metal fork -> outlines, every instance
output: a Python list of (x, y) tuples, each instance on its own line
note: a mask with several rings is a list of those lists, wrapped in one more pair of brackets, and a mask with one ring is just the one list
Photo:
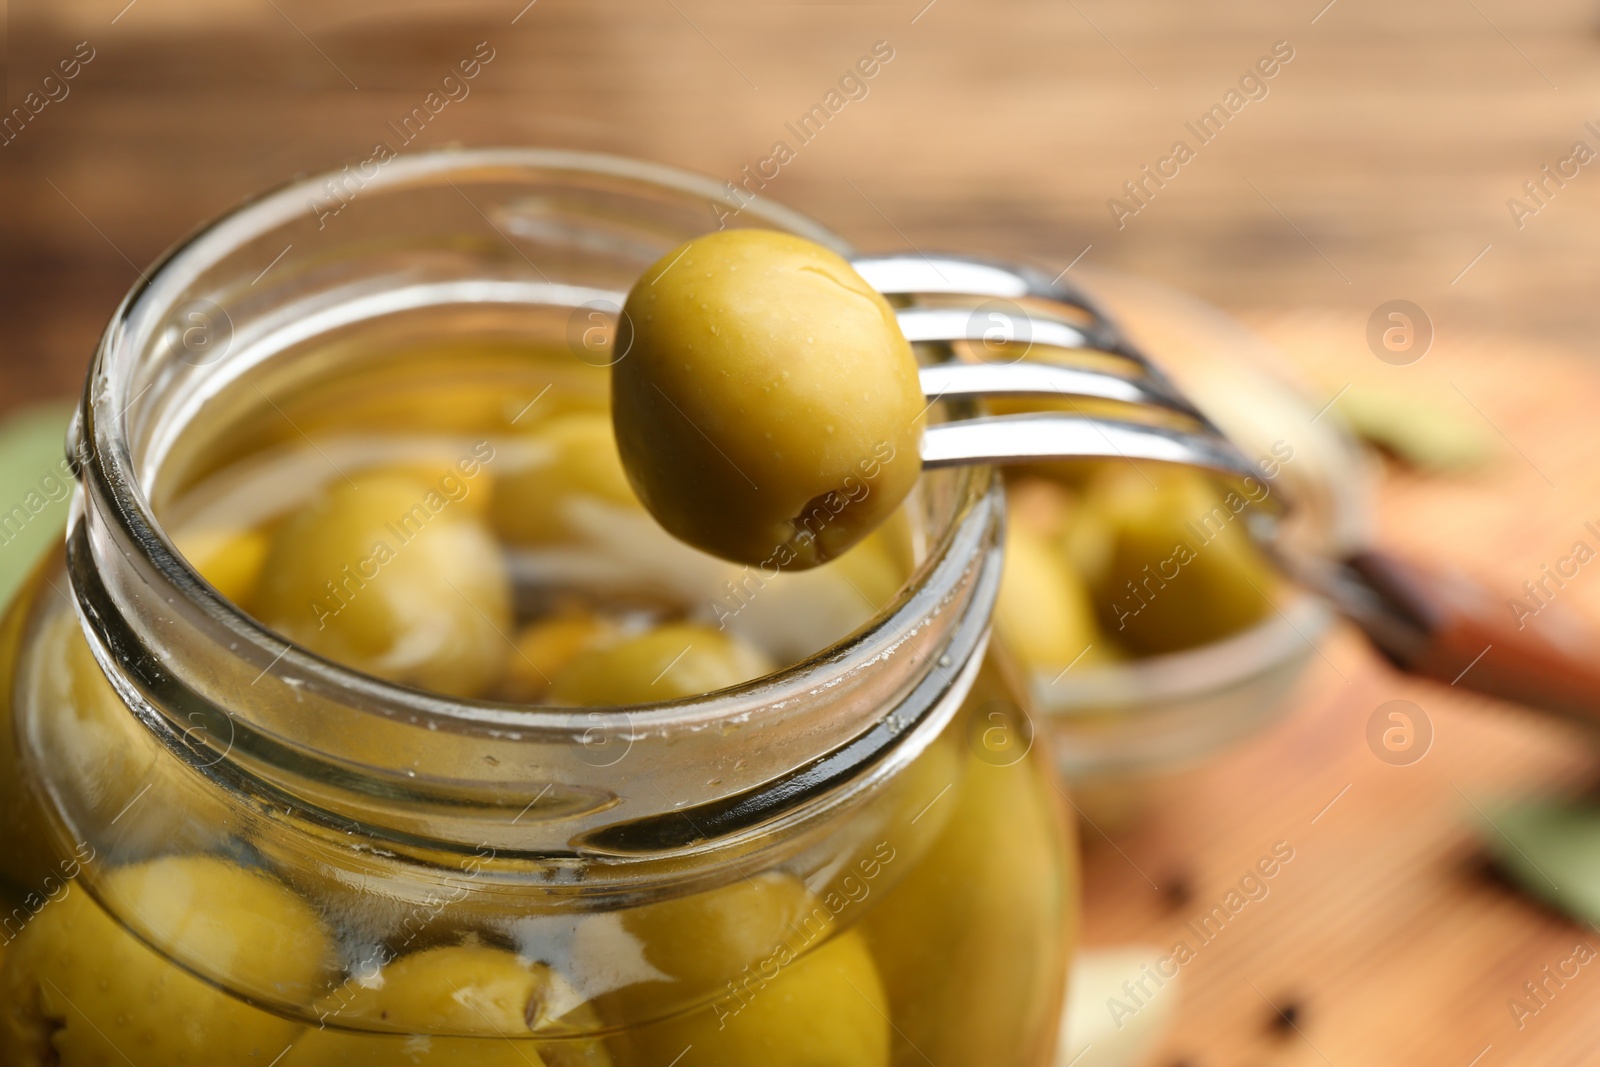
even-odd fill
[[(986, 341), (997, 317), (1004, 339), (1063, 349), (1098, 352), (1119, 358), (1131, 368), (1130, 373), (1021, 360), (1004, 364), (949, 362), (924, 367), (919, 378), (929, 401), (996, 397), (1104, 400), (1158, 410), (1185, 424), (1172, 426), (1061, 412), (987, 416), (929, 425), (921, 449), (925, 468), (983, 463), (1006, 464), (1077, 458), (1125, 458), (1184, 464), (1236, 478), (1256, 477), (1257, 469), (1084, 294), (1031, 270), (969, 257), (897, 255), (859, 258), (852, 264), (868, 283), (890, 297), (944, 296), (1006, 301), (1005, 308), (921, 306), (899, 308), (896, 317), (910, 342)], [(1033, 311), (1010, 302), (1027, 300)]]
[[(921, 385), (928, 400), (993, 397), (1076, 398), (1119, 402), (1165, 413), (1184, 425), (1168, 426), (1058, 412), (979, 417), (932, 424), (924, 433), (923, 459), (925, 467), (1020, 463), (1077, 458), (1140, 459), (1188, 465), (1237, 479), (1260, 477), (1257, 469), (1083, 293), (1030, 269), (961, 256), (896, 255), (856, 259), (854, 268), (885, 296), (984, 299), (1009, 303), (1000, 310), (983, 307), (908, 306), (896, 311), (903, 333), (913, 342), (988, 341), (986, 316), (998, 316), (1009, 337), (1062, 349), (1118, 356), (1131, 369), (1129, 374), (1036, 362), (935, 364), (921, 370)], [(1278, 518), (1286, 506), (1282, 494), (1272, 493), (1247, 513), (1249, 530), (1288, 576), (1328, 598), (1395, 665), (1409, 673), (1516, 702), (1600, 728), (1600, 662), (1591, 654), (1600, 637), (1585, 621), (1569, 615), (1547, 633), (1509, 624), (1501, 601), (1481, 582), (1367, 546), (1340, 558), (1308, 560), (1278, 544)]]

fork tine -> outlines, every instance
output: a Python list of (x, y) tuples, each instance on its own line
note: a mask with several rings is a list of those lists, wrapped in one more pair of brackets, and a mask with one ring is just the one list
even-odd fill
[(1002, 332), (1001, 342), (1023, 345), (1035, 344), (1066, 349), (1091, 349), (1107, 351), (1120, 340), (1104, 329), (1080, 327), (1066, 322), (1027, 313), (1021, 310), (1011, 311), (941, 307), (909, 307), (896, 310), (898, 323), (907, 340), (912, 342), (993, 341), (993, 333), (997, 328)]
[(920, 293), (947, 293), (1015, 299), (1032, 295), (1053, 299), (1054, 293), (1033, 293), (1034, 286), (1029, 279), (1011, 267), (961, 256), (942, 255), (931, 258), (923, 256), (896, 254), (884, 256), (862, 257), (852, 260), (852, 267), (873, 287), (886, 295), (908, 295)]
[(1011, 300), (1024, 299), (1047, 301), (1073, 308), (1088, 316), (1094, 325), (1083, 333), (1091, 339), (1091, 346), (1134, 361), (1159, 376), (1160, 372), (1138, 349), (1127, 343), (1111, 318), (1096, 303), (1077, 288), (1045, 277), (1043, 273), (1026, 267), (1008, 265), (973, 257), (949, 255), (924, 256), (898, 254), (852, 259), (852, 267), (871, 285), (884, 295), (913, 296), (920, 294), (959, 295)]
[(922, 451), (923, 466), (935, 468), (983, 463), (998, 465), (1078, 459), (1139, 459), (1197, 467), (1235, 478), (1262, 481), (1258, 470), (1236, 447), (1214, 432), (1194, 432), (1116, 420), (1055, 413), (1028, 414), (984, 417), (931, 425), (925, 430)]
[[(1192, 418), (1198, 426), (1186, 429), (1056, 412), (1045, 412), (960, 419), (926, 427), (921, 456), (925, 468), (981, 464), (999, 465), (1089, 459), (1149, 460), (1205, 469), (1249, 485), (1263, 485), (1257, 467), (1172, 385), (1160, 367), (1124, 338), (1114, 322), (1080, 291), (1031, 269), (960, 256), (896, 255), (856, 259), (852, 264), (869, 284), (887, 295), (913, 296), (931, 294), (1049, 302), (1076, 309), (1091, 321), (1085, 326), (1021, 308), (1002, 313), (1005, 343), (1039, 343), (1066, 349), (1094, 349), (1136, 362), (1143, 373), (1132, 377), (1032, 360), (1006, 364), (945, 362), (921, 368), (919, 381), (930, 400), (995, 396), (1055, 397), (1080, 396), (1162, 408)], [(981, 308), (908, 307), (895, 312), (909, 341), (984, 341), (995, 324)], [(1269, 493), (1270, 510), (1280, 514), (1286, 503)]]
[(1031, 268), (968, 256), (943, 254), (933, 256), (894, 254), (856, 258), (852, 263), (857, 272), (875, 288), (886, 295), (937, 294), (959, 294), (1011, 299), (1030, 298), (1054, 301), (1074, 306), (1098, 319), (1108, 318), (1087, 296), (1072, 286), (1045, 277), (1043, 273)]
[(1165, 384), (1149, 378), (1128, 378), (1105, 372), (1038, 362), (1019, 362), (1008, 364), (968, 363), (943, 363), (922, 367), (919, 376), (924, 395), (930, 399), (980, 399), (993, 396), (1048, 398), (1079, 397), (1109, 400), (1131, 404), (1157, 407), (1180, 414), (1207, 425), (1203, 415), (1184, 398), (1166, 388)]

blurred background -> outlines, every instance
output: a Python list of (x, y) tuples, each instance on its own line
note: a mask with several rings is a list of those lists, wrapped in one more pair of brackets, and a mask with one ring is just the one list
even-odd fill
[[(1600, 524), (1591, 414), (1599, 408), (1600, 165), (1600, 10), (1588, 2), (1282, 0), (886, 0), (874, 3), (734, 3), (729, 0), (389, 0), (9, 0), (3, 11), (6, 113), (0, 138), (0, 413), (76, 392), (109, 312), (161, 252), (209, 217), (294, 176), (360, 164), (379, 144), (411, 150), (492, 143), (565, 147), (632, 155), (740, 183), (789, 150), (760, 193), (806, 211), (864, 249), (960, 250), (1026, 258), (1054, 273), (1132, 272), (1198, 295), (1241, 317), (1277, 344), (1308, 396), (1388, 451), (1377, 520), (1387, 542), (1476, 573), (1510, 603)], [(1588, 1062), (1600, 1038), (1600, 973), (1540, 986), (1546, 972), (1600, 941), (1580, 902), (1547, 909), (1519, 893), (1490, 858), (1520, 854), (1562, 902), (1551, 864), (1575, 854), (1572, 837), (1526, 835), (1503, 798), (1584, 793), (1594, 770), (1590, 747), (1572, 728), (1395, 676), (1348, 633), (1323, 646), (1291, 716), (1221, 759), (1149, 788), (1144, 820), (1119, 827), (1085, 817), (1087, 943), (1150, 946), (1146, 959), (1165, 955), (1267, 855), (1294, 857), (1182, 970), (1177, 992), (1150, 999), (1167, 1028), (1149, 1062), (1169, 1066), (1325, 1063), (1554, 1064)], [(1399, 762), (1367, 741), (1376, 708), (1408, 699), (1428, 728), (1420, 756)], [(1429, 340), (1415, 359), (1386, 358), (1368, 328), (1397, 299)], [(1600, 615), (1600, 567), (1561, 586), (1563, 604)], [(877, 72), (840, 85), (869, 56)], [(477, 76), (445, 81), (475, 56)]]

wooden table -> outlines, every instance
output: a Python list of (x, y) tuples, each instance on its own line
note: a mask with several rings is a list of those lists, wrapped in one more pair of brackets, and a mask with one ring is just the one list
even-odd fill
[[(413, 144), (543, 144), (628, 153), (735, 180), (785, 139), (796, 154), (764, 192), (814, 214), (867, 248), (959, 248), (1141, 272), (1203, 295), (1261, 325), (1328, 387), (1369, 378), (1470, 401), (1507, 446), (1496, 466), (1472, 481), (1394, 480), (1384, 490), (1382, 526), (1394, 541), (1475, 567), (1510, 595), (1600, 513), (1589, 428), (1600, 394), (1590, 353), (1600, 316), (1594, 290), (1600, 219), (1600, 166), (1586, 165), (1533, 202), (1523, 187), (1569, 156), (1577, 139), (1600, 151), (1600, 13), (1574, 0), (1523, 8), (1498, 0), (1129, 2), (1053, 0), (737, 4), (727, 0), (499, 0), (446, 4), (340, 0), (12, 0), (8, 14), (8, 101), (14, 106), (83, 40), (95, 58), (0, 153), (0, 408), (76, 390), (100, 326), (139, 270), (188, 229), (251, 192), (297, 173), (361, 160), (480, 41), (495, 51), (467, 97), (443, 110)], [(1088, 940), (1167, 942), (1280, 840), (1296, 849), (1271, 891), (1183, 970), (1180, 1012), (1163, 1061), (1203, 1064), (1578, 1064), (1600, 1039), (1600, 976), (1586, 972), (1519, 1032), (1506, 1001), (1586, 935), (1486, 878), (1468, 832), (1473, 800), (1488, 791), (1580, 784), (1594, 771), (1591, 752), (1566, 729), (1396, 680), (1346, 635), (1317, 664), (1298, 713), (1264, 736), (1157, 794), (1152, 818), (1113, 847), (1088, 835)], [(1371, 709), (1396, 695), (1421, 703), (1438, 731), (1432, 752), (1410, 768), (1381, 764), (1362, 741)], [(1438, 330), (1434, 351), (1412, 368), (1379, 364), (1363, 341), (1368, 314), (1396, 297), (1419, 303)], [(788, 130), (881, 40), (894, 55), (807, 144)], [(1205, 142), (1189, 130), (1280, 42), (1293, 52)], [(1273, 1030), (1268, 1002), (1299, 1005), (1296, 1031)], [(1571, 597), (1600, 611), (1600, 579), (1584, 579)], [(1194, 158), (1164, 164), (1181, 138)]]
[[(1586, 970), (1520, 1027), (1509, 1001), (1584, 944), (1600, 951), (1600, 935), (1528, 902), (1491, 872), (1476, 842), (1496, 798), (1583, 789), (1594, 777), (1593, 747), (1576, 730), (1469, 694), (1397, 676), (1348, 632), (1338, 636), (1312, 665), (1298, 710), (1272, 729), (1210, 764), (1159, 785), (1146, 823), (1111, 839), (1088, 828), (1088, 940), (1095, 945), (1139, 941), (1170, 951), (1178, 939), (1196, 946), (1203, 919), (1279, 841), (1295, 850), (1260, 901), (1252, 901), (1179, 972), (1179, 1020), (1156, 1063), (1562, 1065), (1594, 1062), (1600, 1048), (1600, 983)], [(1497, 430), (1498, 461), (1470, 479), (1449, 480), (1391, 473), (1379, 496), (1382, 539), (1418, 558), (1469, 569), (1508, 600), (1587, 535), (1582, 523), (1600, 517), (1600, 482), (1582, 426), (1600, 400), (1600, 374), (1587, 359), (1494, 335), (1462, 338), (1404, 371), (1407, 387), (1433, 405), (1476, 399)], [(1365, 350), (1359, 314), (1258, 315), (1256, 325), (1315, 373), (1392, 384), (1400, 369), (1379, 363)], [(1380, 705), (1397, 698), (1418, 704), (1433, 728), (1432, 747), (1414, 765), (1393, 766), (1377, 758), (1367, 741), (1368, 720)], [(1600, 619), (1600, 582), (1581, 575), (1558, 594), (1565, 606)], [(1274, 1009), (1293, 1004), (1299, 1032), (1282, 1026)]]

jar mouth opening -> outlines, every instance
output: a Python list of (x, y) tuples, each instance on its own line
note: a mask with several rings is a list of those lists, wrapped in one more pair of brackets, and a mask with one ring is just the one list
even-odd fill
[[(354, 704), (433, 729), (557, 736), (603, 728), (610, 731), (664, 733), (703, 728), (765, 708), (788, 705), (829, 685), (829, 675), (842, 661), (884, 656), (950, 598), (992, 538), (1001, 511), (998, 483), (984, 467), (949, 472), (958, 502), (942, 529), (931, 530), (926, 554), (894, 600), (857, 631), (784, 669), (728, 689), (659, 704), (567, 708), (445, 696), (382, 679), (330, 660), (287, 640), (217, 592), (177, 549), (155, 512), (146, 484), (159, 468), (163, 446), (184, 432), (183, 422), (135, 426), (146, 394), (161, 395), (164, 381), (141, 366), (148, 347), (208, 267), (306, 213), (306, 208), (339, 174), (324, 174), (291, 182), (241, 205), (188, 236), (145, 274), (116, 310), (99, 345), (69, 444), (84, 488), (149, 587), (191, 625), (257, 666), (262, 676), (275, 675), (346, 695)], [(716, 204), (727, 204), (732, 190), (710, 178), (623, 157), (561, 150), (501, 148), (442, 151), (394, 156), (361, 183), (361, 196), (414, 186), (466, 181), (462, 174), (514, 176), (535, 171), (599, 176)], [(843, 240), (797, 212), (762, 199), (743, 202), (741, 212), (751, 221), (800, 234), (848, 257), (853, 251)], [(73, 522), (83, 519), (81, 500)]]

